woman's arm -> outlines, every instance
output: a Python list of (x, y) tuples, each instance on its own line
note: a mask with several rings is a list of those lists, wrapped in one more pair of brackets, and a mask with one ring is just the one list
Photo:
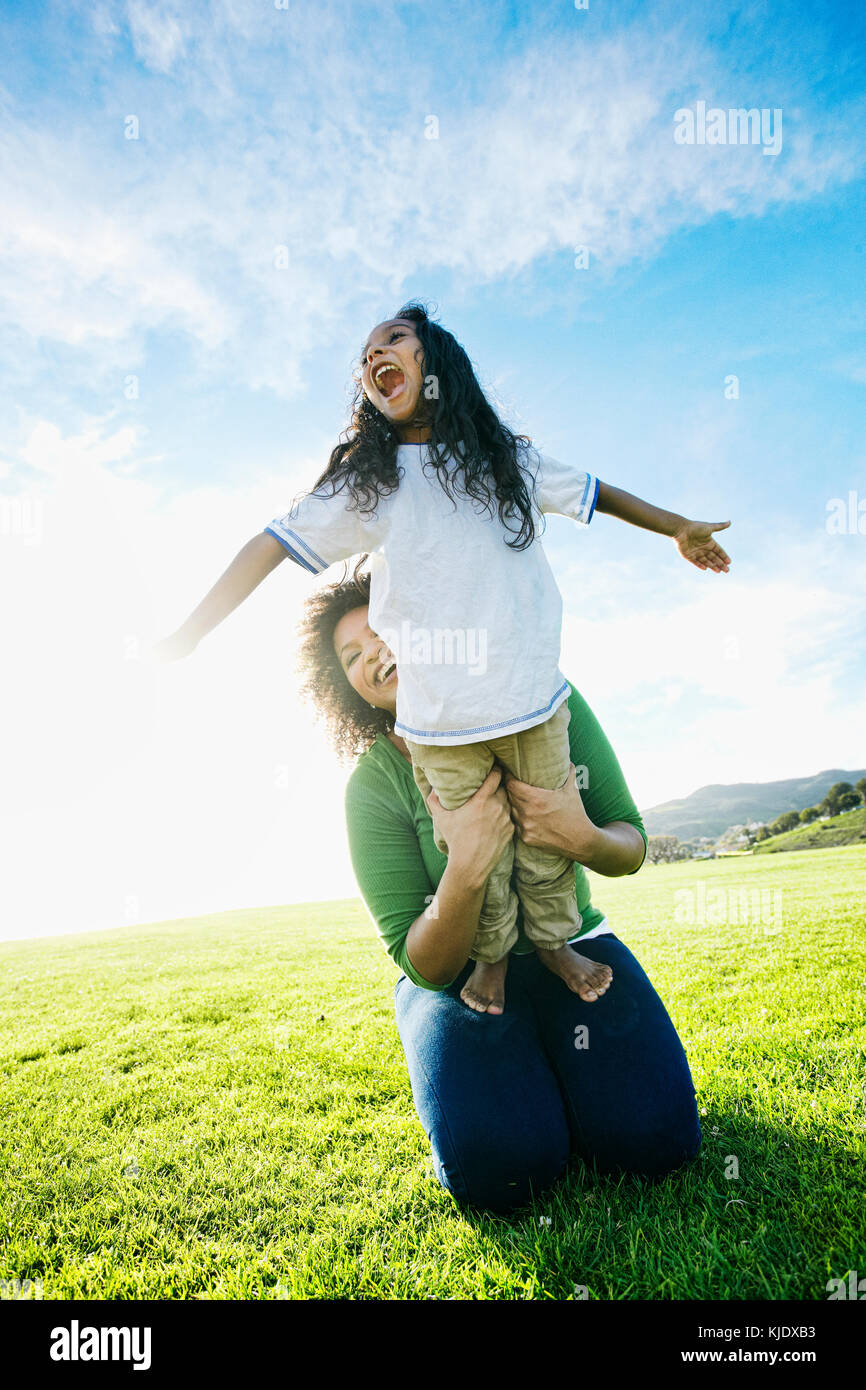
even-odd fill
[(449, 860), (437, 890), (430, 903), (410, 927), (406, 940), (407, 953), (415, 970), (437, 988), (446, 987), (455, 979), (466, 962), (475, 936), (485, 892), (485, 883), (479, 882), (476, 874), (463, 872)]
[(449, 846), (448, 862), (437, 890), (430, 904), (411, 926), (406, 941), (407, 951), (416, 970), (432, 982), (441, 985), (451, 984), (466, 963), (476, 932), (489, 874), (514, 834), (514, 825), (509, 813), (507, 799), (500, 786), (501, 774), (499, 767), (494, 767), (480, 788), (464, 805), (453, 811), (444, 810), (433, 792), (427, 800), (437, 837), (441, 835)]
[[(556, 791), (539, 789), (506, 776), (506, 788), (517, 830), (527, 843), (557, 850), (586, 867), (609, 877), (637, 872), (644, 860), (647, 842), (642, 820), (627, 786), (616, 755), (590, 707), (572, 686), (568, 702), (571, 715), (568, 731), (572, 767), (564, 785)], [(583, 796), (578, 789), (574, 769), (580, 767)]]
[(528, 844), (556, 851), (598, 873), (607, 876), (619, 876), (632, 873), (642, 865), (646, 849), (645, 840), (635, 825), (624, 821), (614, 821), (598, 827), (588, 817), (576, 781), (576, 770), (572, 764), (565, 785), (554, 791), (539, 789), (506, 775), (506, 788), (512, 807), (512, 817), (521, 838)]
[(437, 820), (424, 826), (432, 850), (434, 833), (443, 835), (451, 850), (435, 892), (422, 851), (414, 796), (406, 799), (393, 782), (376, 767), (362, 763), (347, 783), (345, 803), (350, 854), (359, 889), (389, 955), (413, 983), (422, 988), (441, 989), (449, 985), (465, 965), (477, 927), (487, 874), (515, 832), (498, 769), (493, 769), (479, 791), (457, 811), (444, 811), (432, 793), (427, 807)]

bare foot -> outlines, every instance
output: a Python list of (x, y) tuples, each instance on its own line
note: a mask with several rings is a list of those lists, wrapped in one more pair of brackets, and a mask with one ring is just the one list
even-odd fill
[(477, 1012), (487, 1012), (491, 1014), (502, 1014), (504, 1009), (504, 984), (508, 961), (506, 956), (499, 961), (491, 964), (476, 961), (475, 968), (463, 987), (460, 996), (464, 1003)]
[(550, 971), (561, 977), (570, 989), (575, 992), (586, 1002), (594, 1002), (605, 993), (611, 983), (613, 977), (611, 969), (607, 965), (598, 963), (580, 954), (567, 944), (555, 950), (536, 948), (536, 954)]

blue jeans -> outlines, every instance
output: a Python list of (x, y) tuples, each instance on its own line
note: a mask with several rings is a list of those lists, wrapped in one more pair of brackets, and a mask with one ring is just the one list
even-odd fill
[(472, 959), (446, 991), (426, 991), (401, 974), (394, 989), (397, 1027), (406, 1056), (415, 1106), (431, 1145), (434, 1170), (439, 1181), (459, 1204), (503, 1212), (523, 1204), (561, 1177), (573, 1152), (600, 1173), (625, 1171), (661, 1177), (695, 1157), (702, 1141), (694, 1088), (684, 1049), (662, 1002), (634, 955), (611, 933), (580, 943), (580, 953), (611, 966), (614, 980), (604, 996), (586, 1004), (532, 954), (509, 957), (504, 1014), (498, 1016), (474, 1012), (459, 999), (460, 990), (474, 967)]

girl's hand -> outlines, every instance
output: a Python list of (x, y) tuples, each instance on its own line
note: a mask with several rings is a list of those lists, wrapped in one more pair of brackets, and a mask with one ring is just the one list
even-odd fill
[(673, 536), (681, 555), (701, 570), (709, 570), (728, 573), (730, 562), (729, 557), (713, 538), (712, 532), (730, 527), (730, 521), (712, 524), (693, 521), (687, 521)]
[(196, 650), (199, 642), (182, 628), (152, 646), (151, 653), (151, 658), (162, 663), (179, 660), (186, 657)]
[(582, 862), (581, 855), (589, 853), (596, 843), (598, 832), (586, 813), (576, 781), (576, 767), (570, 763), (568, 776), (560, 789), (550, 790), (536, 787), (520, 781), (506, 772), (505, 786), (511, 809), (511, 816), (520, 837), (526, 844), (564, 854), (578, 862)]
[(495, 765), (477, 792), (459, 808), (451, 810), (444, 809), (434, 791), (426, 798), (437, 838), (441, 836), (448, 846), (449, 863), (460, 868), (467, 877), (485, 883), (492, 869), (514, 836), (514, 825), (510, 816), (508, 799), (501, 785), (501, 769)]

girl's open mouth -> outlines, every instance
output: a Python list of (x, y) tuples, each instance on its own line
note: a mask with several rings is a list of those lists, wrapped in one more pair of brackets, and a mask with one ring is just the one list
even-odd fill
[(387, 363), (378, 367), (373, 373), (373, 382), (379, 394), (386, 400), (392, 400), (397, 396), (402, 393), (405, 388), (405, 375), (394, 363)]

